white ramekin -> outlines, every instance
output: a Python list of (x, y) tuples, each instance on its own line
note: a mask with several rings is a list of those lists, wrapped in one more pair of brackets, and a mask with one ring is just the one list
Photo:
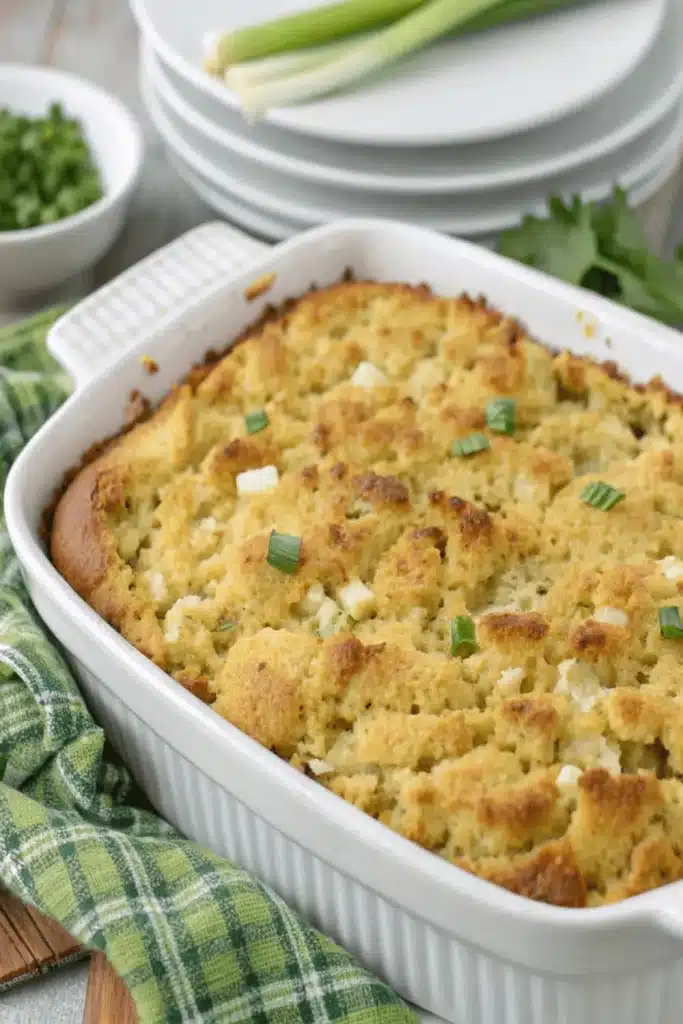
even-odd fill
[(135, 120), (116, 98), (78, 77), (58, 70), (15, 64), (0, 65), (0, 109), (7, 107), (13, 113), (44, 117), (52, 103), (60, 102), (67, 116), (80, 120), (103, 181), (103, 198), (82, 211), (50, 225), (14, 231), (0, 231), (0, 298), (38, 291), (54, 286), (88, 268), (104, 255), (123, 227), (130, 198), (139, 176), (143, 155), (143, 143), (141, 131)]

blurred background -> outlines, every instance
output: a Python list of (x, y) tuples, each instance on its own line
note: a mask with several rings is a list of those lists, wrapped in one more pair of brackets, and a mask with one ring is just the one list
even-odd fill
[[(605, 99), (604, 82), (585, 83), (584, 109), (542, 126), (513, 133), (514, 125), (502, 126), (509, 134), (504, 138), (452, 141), (449, 147), (419, 146), (419, 134), (411, 141), (418, 144), (401, 150), (358, 139), (328, 140), (322, 132), (295, 124), (274, 130), (248, 124), (237, 111), (225, 109), (224, 119), (216, 117), (214, 139), (205, 133), (206, 157), (217, 166), (223, 153), (225, 165), (217, 168), (225, 184), (217, 198), (218, 208), (234, 200), (230, 191), (244, 186), (244, 176), (233, 168), (234, 153), (222, 141), (226, 128), (240, 150), (246, 144), (257, 146), (267, 162), (278, 167), (283, 155), (304, 164), (314, 162), (318, 152), (324, 176), (339, 153), (339, 174), (350, 175), (346, 187), (330, 186), (327, 192), (333, 213), (355, 212), (355, 202), (364, 202), (372, 213), (374, 196), (381, 215), (415, 217), (423, 203), (429, 223), (438, 225), (442, 209), (444, 223), (458, 225), (463, 209), (476, 211), (480, 221), (483, 201), (508, 204), (512, 186), (481, 192), (475, 186), (471, 198), (458, 181), (455, 195), (427, 195), (430, 176), (462, 160), (471, 181), (484, 172), (523, 178), (512, 187), (519, 190), (519, 216), (530, 204), (534, 209), (558, 179), (552, 175), (546, 180), (538, 174), (530, 186), (523, 181), (525, 162), (533, 164), (537, 148), (547, 159), (558, 143), (567, 151), (579, 144), (596, 147), (589, 134), (613, 135), (617, 115), (623, 118), (624, 125), (653, 123), (626, 146), (611, 155), (615, 179), (619, 177), (620, 161), (631, 160), (639, 168), (656, 156), (651, 147), (663, 143), (667, 164), (656, 165), (656, 190), (637, 210), (650, 244), (655, 251), (668, 256), (683, 238), (683, 211), (679, 202), (680, 176), (671, 158), (680, 145), (681, 123), (680, 91), (683, 67), (661, 71), (657, 117), (648, 117), (648, 104), (653, 102), (654, 79), (665, 62), (656, 49), (671, 32), (663, 19), (678, 11), (678, 23), (682, 22), (680, 0), (642, 0), (641, 9), (631, 11), (634, 31), (642, 23), (649, 34), (647, 40), (621, 39), (623, 67), (612, 70), (622, 76)], [(153, 51), (158, 29), (172, 50), (174, 32), (182, 34), (188, 18), (193, 31), (179, 60), (195, 55), (198, 72), (201, 55), (200, 25), (225, 8), (227, 17), (241, 10), (240, 19), (259, 19), (290, 8), (279, 0), (263, 0), (247, 5), (233, 1), (225, 5), (212, 0), (183, 3), (178, 0), (140, 0), (133, 5), (152, 25), (141, 44), (138, 26), (127, 0), (0, 0), (0, 63), (19, 63), (63, 69), (83, 77), (117, 96), (141, 123), (145, 144), (144, 163), (124, 231), (107, 254), (93, 268), (46, 294), (0, 299), (0, 323), (57, 300), (80, 296), (189, 228), (217, 214), (196, 195), (200, 184), (192, 189), (174, 168), (182, 163), (167, 136), (165, 144), (153, 124), (140, 91), (140, 59), (145, 55), (147, 88), (158, 117), (168, 126), (172, 109), (161, 110), (163, 97), (158, 87), (162, 78), (172, 89), (174, 69)], [(387, 165), (405, 179), (420, 171), (420, 160), (424, 160), (425, 195), (412, 188), (409, 197), (376, 188)], [(181, 74), (176, 81), (176, 98), (185, 103), (191, 119), (198, 115), (205, 131), (210, 116), (206, 98), (190, 79), (183, 83)], [(318, 186), (293, 174), (270, 171), (274, 188), (298, 188), (304, 208)], [(313, 103), (310, 108), (337, 130), (345, 125), (339, 101)], [(558, 180), (566, 185), (590, 180), (596, 165), (581, 163)], [(359, 168), (374, 168), (375, 191), (355, 191), (354, 176)], [(501, 95), (515, 89), (515, 78), (502, 75), (495, 85)], [(600, 187), (610, 187), (609, 168), (602, 157)], [(262, 212), (251, 203), (251, 212), (241, 224), (248, 227)], [(299, 229), (283, 215), (276, 224), (287, 223), (279, 232)], [(406, 118), (419, 125), (419, 111), (406, 111)], [(485, 244), (495, 244), (495, 232), (480, 236)], [(614, 46), (612, 28), (603, 41), (605, 47)], [(515, 26), (495, 32), (529, 31), (525, 27)], [(407, 63), (408, 72), (421, 73), (421, 66)], [(463, 40), (449, 41), (442, 45), (464, 47)], [(574, 51), (571, 58), (580, 64), (584, 56)], [(365, 92), (358, 92), (360, 107), (365, 107)], [(556, 17), (579, 17), (573, 12), (561, 12)], [(641, 0), (623, 0), (625, 9)], [(616, 100), (633, 108), (617, 110)], [(591, 83), (597, 96), (588, 103)], [(378, 90), (371, 85), (369, 95), (372, 100)], [(193, 136), (184, 137), (185, 151)], [(217, 137), (223, 150), (216, 156)], [(279, 234), (273, 225), (270, 241)], [(506, 160), (514, 158), (514, 166), (506, 167)], [(670, 97), (662, 108), (663, 93)], [(398, 165), (405, 158), (405, 169)]]
[(46, 294), (0, 300), (0, 323), (69, 297), (79, 297), (116, 275), (123, 269), (190, 228), (210, 218), (212, 213), (179, 177), (165, 158), (163, 146), (142, 107), (138, 84), (138, 31), (127, 0), (0, 0), (0, 62), (16, 62), (60, 68), (90, 80), (120, 98), (142, 125), (146, 143), (143, 171), (133, 198), (127, 223), (120, 238), (94, 269)]

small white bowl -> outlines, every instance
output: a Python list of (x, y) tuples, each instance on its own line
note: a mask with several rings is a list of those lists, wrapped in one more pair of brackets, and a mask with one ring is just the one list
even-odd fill
[(119, 101), (99, 88), (75, 76), (59, 71), (15, 64), (0, 65), (0, 109), (7, 108), (13, 113), (44, 117), (52, 103), (60, 103), (66, 116), (79, 120), (102, 179), (104, 197), (81, 212), (49, 225), (15, 231), (0, 231), (0, 298), (49, 288), (86, 269), (104, 255), (123, 227), (130, 199), (139, 176), (144, 149), (141, 131), (136, 121)]

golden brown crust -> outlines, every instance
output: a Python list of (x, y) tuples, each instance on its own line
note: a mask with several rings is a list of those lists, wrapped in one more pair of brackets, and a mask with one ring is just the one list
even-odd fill
[[(273, 630), (264, 630), (257, 639), (239, 639), (230, 650), (224, 666), (214, 682), (218, 693), (214, 709), (266, 747), (291, 756), (296, 741), (303, 727), (301, 701), (297, 680), (307, 669), (313, 654), (314, 642), (307, 637), (298, 637), (288, 651), (286, 660), (281, 658), (279, 648), (272, 635)], [(222, 677), (227, 677), (231, 684), (226, 687), (222, 686)], [(279, 657), (279, 663), (274, 663), (273, 653)]]
[(106, 528), (100, 517), (97, 500), (98, 466), (94, 463), (84, 469), (75, 479), (56, 507), (51, 534), (51, 558), (57, 569), (66, 577), (77, 592), (87, 600), (104, 577), (108, 566)]
[(580, 908), (586, 906), (587, 888), (570, 844), (564, 840), (545, 844), (529, 856), (520, 857), (508, 867), (483, 868), (483, 877), (520, 895), (561, 907)]
[(530, 641), (537, 641), (543, 639), (548, 633), (549, 627), (543, 616), (538, 613), (499, 612), (501, 613), (491, 613), (481, 617), (480, 626), (484, 633), (489, 634), (494, 638), (509, 640), (524, 639)]
[(391, 476), (382, 477), (373, 472), (367, 472), (353, 479), (353, 485), (361, 497), (373, 504), (384, 505), (392, 505), (401, 507), (409, 503), (410, 497), (409, 490), (397, 477)]
[[(681, 603), (683, 579), (683, 407), (659, 381), (633, 388), (617, 368), (546, 349), (480, 299), (434, 297), (427, 288), (346, 281), (266, 312), (228, 356), (210, 352), (152, 415), (139, 394), (132, 410), (142, 422), (92, 453), (57, 505), (51, 537), (52, 560), (77, 591), (133, 644), (227, 720), (378, 820), (454, 863), (525, 896), (563, 906), (608, 904), (683, 875), (683, 643), (660, 636), (657, 608)], [(301, 537), (300, 561), (291, 575), (267, 561), (271, 530)], [(515, 435), (499, 436), (487, 428), (486, 403), (502, 394), (516, 401)], [(474, 619), (478, 649), (466, 658), (451, 655), (450, 620), (464, 614)], [(606, 513), (581, 501), (582, 489), (600, 479), (625, 492), (625, 500)], [(452, 442), (482, 432), (489, 447), (467, 458), (451, 454)], [(240, 474), (265, 468), (273, 489), (246, 495)], [(265, 408), (269, 424), (249, 435), (244, 417)]]
[(569, 644), (571, 649), (576, 655), (590, 660), (603, 656), (614, 657), (618, 654), (623, 642), (623, 636), (619, 626), (607, 624), (589, 619), (573, 630), (569, 637)]

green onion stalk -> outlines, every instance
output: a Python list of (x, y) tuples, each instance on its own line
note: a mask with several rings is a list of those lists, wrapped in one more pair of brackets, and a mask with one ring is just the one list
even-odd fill
[[(224, 32), (209, 33), (206, 40), (206, 70), (221, 78), (229, 67), (239, 64), (246, 64), (285, 54), (299, 54), (303, 50), (316, 50), (314, 64), (322, 54), (324, 47), (363, 33), (382, 28), (408, 15), (425, 4), (427, 0), (342, 0), (342, 2), (315, 8), (271, 20), (261, 24)], [(531, 17), (543, 15), (577, 2), (577, 0), (496, 0), (494, 5), (470, 15), (449, 30), (457, 35), (475, 31), (484, 31)], [(274, 69), (287, 73), (297, 68), (296, 61), (263, 68), (264, 77), (270, 77)]]
[(368, 31), (392, 23), (420, 6), (425, 0), (344, 0), (338, 3), (299, 12), (257, 25), (217, 34), (216, 39), (208, 40), (210, 53), (206, 56), (210, 71), (220, 76), (232, 65), (311, 47), (320, 47), (351, 35)]
[[(233, 65), (224, 73), (224, 78), (239, 95), (244, 91), (268, 81), (278, 80), (320, 67), (333, 59), (354, 51), (358, 44), (358, 36), (322, 46), (307, 48), (299, 51), (282, 53), (277, 55)], [(363, 39), (371, 39), (370, 34), (366, 34)]]
[(257, 117), (273, 107), (283, 107), (311, 100), (339, 90), (378, 71), (397, 60), (441, 37), (472, 16), (494, 6), (500, 0), (430, 0), (389, 26), (359, 41), (343, 52), (322, 63), (288, 75), (251, 84), (235, 69), (227, 72), (226, 81), (238, 94), (245, 112), (252, 117)]

